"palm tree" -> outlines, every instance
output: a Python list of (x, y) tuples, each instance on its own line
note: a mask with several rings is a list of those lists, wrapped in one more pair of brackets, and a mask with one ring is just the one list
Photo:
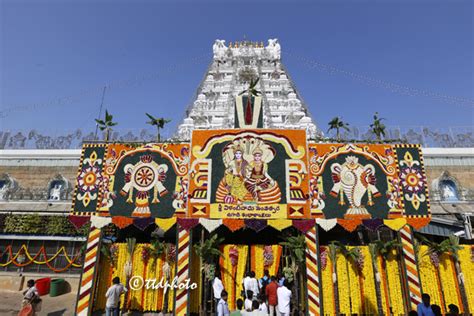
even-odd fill
[(216, 235), (213, 236), (194, 245), (194, 249), (196, 253), (200, 259), (201, 272), (202, 272), (201, 276), (203, 281), (204, 287), (203, 299), (204, 301), (202, 305), (204, 315), (208, 314), (207, 313), (207, 298), (208, 294), (207, 291), (208, 287), (210, 281), (214, 279), (215, 275), (215, 266), (214, 264), (216, 259), (223, 255), (219, 249), (219, 245), (224, 241), (224, 238), (220, 238)]
[(164, 125), (170, 122), (171, 122), (171, 120), (163, 118), (156, 118), (153, 116), (147, 113), (145, 113), (148, 117), (151, 120), (145, 123), (158, 127), (157, 128), (157, 142), (160, 142), (161, 139), (160, 134), (160, 129), (164, 128)]
[[(289, 251), (289, 255), (286, 259), (286, 267), (283, 269), (289, 272), (291, 271), (293, 280), (292, 288), (292, 292), (296, 294), (296, 300), (297, 304), (293, 304), (293, 314), (295, 309), (299, 306), (299, 295), (298, 290), (303, 283), (302, 277), (303, 279), (302, 273), (297, 271), (304, 271), (305, 258), (306, 246), (306, 240), (304, 235), (300, 234), (296, 236), (288, 236), (286, 241), (280, 243), (280, 245), (284, 247)], [(291, 264), (288, 262), (291, 261)]]
[(109, 114), (107, 110), (105, 112), (105, 120), (97, 119), (95, 119), (96, 122), (98, 126), (101, 131), (105, 131), (104, 137), (104, 141), (107, 142), (109, 141), (110, 131), (112, 130), (112, 126), (115, 126), (119, 123), (113, 122), (113, 115)]
[[(383, 314), (382, 294), (382, 290), (380, 285), (381, 281), (380, 276), (380, 272), (378, 268), (377, 259), (380, 255), (382, 258), (382, 263), (383, 275), (388, 288), (388, 281), (386, 278), (387, 273), (385, 272), (386, 266), (386, 262), (394, 249), (399, 249), (402, 245), (395, 240), (392, 240), (385, 242), (378, 240), (374, 243), (369, 244), (369, 250), (370, 250), (373, 269), (375, 276), (376, 284), (377, 306), (379, 315)], [(390, 301), (389, 292), (386, 287), (385, 292), (389, 300), (388, 305), (390, 305)]]
[(250, 81), (249, 87), (238, 94), (241, 95), (247, 92), (247, 102), (246, 106), (244, 110), (244, 120), (246, 124), (251, 124), (252, 122), (252, 112), (251, 107), (252, 101), (252, 97), (256, 97), (262, 93), (256, 89), (256, 86), (259, 81), (259, 80), (258, 76), (255, 82), (252, 78)]
[(464, 279), (459, 259), (459, 252), (462, 248), (459, 243), (459, 237), (454, 235), (450, 235), (448, 240), (450, 249), (449, 253), (451, 257), (455, 264), (455, 268), (458, 278), (458, 282), (461, 293), (463, 303), (464, 307), (464, 314), (470, 314), (470, 310), (468, 302), (467, 294), (464, 282)]
[(378, 112), (376, 112), (373, 117), (373, 123), (370, 125), (371, 131), (376, 137), (378, 141), (381, 141), (383, 136), (384, 138), (386, 134), (385, 132), (386, 128), (386, 127), (382, 122), (382, 120), (386, 120), (383, 118), (379, 118), (378, 116)]
[(340, 141), (340, 130), (343, 129), (347, 131), (349, 131), (349, 127), (348, 129), (349, 124), (345, 122), (342, 121), (342, 117), (335, 117), (327, 124), (329, 125), (328, 132), (332, 130), (336, 130), (336, 137), (337, 141)]
[(128, 255), (128, 259), (124, 267), (126, 275), (126, 282), (125, 286), (127, 290), (126, 294), (124, 296), (123, 310), (124, 312), (128, 310), (128, 305), (129, 291), (129, 282), (132, 272), (132, 260), (136, 244), (136, 238), (126, 238)]
[(371, 260), (375, 278), (375, 285), (377, 301), (377, 305), (378, 315), (383, 315), (383, 306), (381, 293), (380, 282), (381, 282), (380, 275), (378, 268), (377, 259), (378, 255), (378, 251), (377, 247), (375, 243), (371, 243), (370, 245), (369, 243), (369, 251), (371, 256)]
[[(350, 263), (354, 265), (361, 259), (361, 254), (360, 249), (356, 247), (353, 248), (349, 248), (345, 245), (340, 242), (336, 241), (331, 242), (336, 245), (338, 250), (340, 251), (345, 258), (346, 266), (346, 273), (348, 277), (349, 293), (351, 293), (351, 285), (349, 275), (349, 263)], [(349, 298), (350, 310), (352, 310), (352, 301), (350, 295)], [(356, 270), (359, 271), (359, 269)]]
[(333, 242), (329, 243), (328, 248), (329, 248), (329, 252), (328, 254), (331, 260), (332, 266), (332, 273), (334, 288), (335, 313), (337, 315), (339, 315), (339, 308), (340, 310), (339, 303), (338, 283), (337, 274), (337, 257), (338, 247), (337, 243), (333, 241)]
[[(464, 312), (469, 315), (469, 309), (467, 295), (464, 283), (464, 280), (462, 272), (459, 261), (459, 252), (462, 248), (459, 244), (459, 237), (452, 235), (450, 235), (448, 239), (443, 240), (442, 242), (438, 243), (431, 241), (424, 237), (420, 235), (419, 237), (428, 247), (428, 252), (425, 254), (430, 256), (431, 261), (435, 267), (437, 279), (438, 283), (440, 287), (441, 293), (444, 293), (441, 280), (439, 268), (439, 260), (442, 254), (448, 254), (455, 264), (455, 270), (458, 277), (458, 282), (461, 293), (461, 296), (464, 307)], [(445, 297), (441, 296), (441, 303), (445, 309), (445, 303), (444, 298)]]

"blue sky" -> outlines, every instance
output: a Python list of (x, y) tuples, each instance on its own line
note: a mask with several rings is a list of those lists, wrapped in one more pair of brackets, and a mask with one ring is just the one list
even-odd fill
[[(198, 86), (211, 59), (213, 42), (217, 38), (232, 41), (246, 39), (262, 41), (277, 37), (282, 45), (283, 61), (318, 124), (325, 130), (329, 120), (338, 114), (353, 125), (369, 125), (373, 112), (378, 111), (387, 119), (386, 124), (396, 126), (472, 126), (474, 121), (473, 72), (473, 5), (471, 1), (343, 1), (304, 2), (300, 1), (70, 1), (3, 1), (1, 5), (1, 72), (0, 106), (4, 115), (0, 119), (0, 129), (72, 130), (78, 127), (93, 130), (103, 86), (110, 85), (105, 97), (105, 106), (113, 114), (122, 129), (138, 129), (143, 127), (146, 112), (172, 119), (171, 129), (180, 121)], [(360, 77), (383, 81), (412, 89), (408, 96), (398, 89)], [(336, 67), (335, 72), (319, 67), (310, 67), (304, 59)], [(449, 103), (448, 97), (465, 99)], [(430, 94), (442, 95), (438, 99)]]

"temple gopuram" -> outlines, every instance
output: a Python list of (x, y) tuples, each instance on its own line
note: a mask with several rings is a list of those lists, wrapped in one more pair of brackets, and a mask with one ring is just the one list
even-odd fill
[[(74, 223), (89, 223), (76, 307), (76, 315), (101, 315), (105, 308), (105, 293), (117, 275), (129, 291), (121, 297), (121, 310), (141, 313), (159, 312), (181, 315), (212, 315), (216, 309), (211, 283), (218, 276), (227, 292), (229, 309), (235, 310), (237, 299), (243, 298), (243, 279), (250, 270), (260, 279), (265, 271), (290, 281), (292, 315), (389, 314), (404, 315), (417, 308), (423, 293), (429, 293), (445, 314), (449, 304), (455, 304), (465, 313), (474, 309), (474, 251), (468, 243), (470, 230), (462, 225), (470, 220), (461, 216), (461, 225), (449, 230), (451, 218), (434, 219), (430, 198), (433, 182), (428, 180), (424, 152), (420, 145), (395, 141), (340, 142), (326, 137), (315, 122), (282, 62), (280, 42), (271, 38), (268, 43), (244, 41), (227, 43), (217, 39), (213, 45), (213, 59), (191, 105), (173, 137), (159, 142), (83, 142), (69, 217)], [(454, 198), (462, 198), (451, 174), (445, 172), (436, 179), (435, 201), (446, 197), (446, 207), (450, 208)], [(436, 251), (435, 243), (442, 240), (450, 241), (448, 251)], [(433, 234), (434, 227), (447, 230), (435, 238), (425, 238)], [(463, 242), (459, 243), (458, 231), (464, 231)]]

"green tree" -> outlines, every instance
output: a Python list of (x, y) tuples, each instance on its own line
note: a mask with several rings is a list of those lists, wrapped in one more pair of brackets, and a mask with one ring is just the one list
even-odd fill
[(332, 278), (334, 286), (334, 291), (335, 311), (335, 315), (339, 315), (340, 306), (339, 303), (338, 281), (337, 276), (337, 261), (338, 245), (337, 243), (333, 241), (333, 242), (329, 243), (328, 247), (329, 251), (328, 254), (331, 260), (332, 266)]
[(203, 239), (198, 243), (194, 245), (194, 249), (200, 260), (202, 283), (205, 285), (203, 291), (203, 302), (202, 306), (204, 315), (208, 314), (207, 313), (208, 289), (209, 282), (214, 279), (215, 275), (215, 260), (223, 255), (219, 248), (220, 244), (224, 241), (224, 238), (219, 238), (217, 234), (207, 239)]
[(107, 142), (109, 141), (110, 133), (112, 129), (112, 127), (118, 125), (118, 123), (114, 122), (113, 121), (113, 115), (109, 114), (107, 110), (105, 112), (105, 119), (103, 120), (99, 119), (95, 119), (96, 122), (98, 126), (101, 131), (105, 131), (104, 137), (104, 141)]
[(245, 93), (247, 93), (247, 96), (250, 100), (252, 96), (257, 96), (261, 94), (261, 92), (255, 88), (259, 81), (259, 79), (258, 77), (255, 81), (252, 79), (251, 78), (249, 86), (247, 89), (240, 92), (239, 95), (241, 95)]
[[(346, 268), (346, 273), (348, 277), (349, 294), (350, 292), (351, 294), (351, 285), (349, 275), (349, 264), (351, 264), (355, 267), (362, 257), (362, 255), (359, 248), (356, 247), (350, 248), (338, 241), (334, 241), (330, 244), (332, 244), (336, 246), (336, 254), (338, 250), (345, 258)], [(350, 308), (352, 311), (352, 300), (350, 296), (349, 295), (349, 300)], [(360, 272), (358, 269), (356, 271)]]
[(289, 252), (289, 256), (287, 256), (285, 261), (286, 265), (283, 270), (286, 278), (290, 282), (292, 282), (292, 292), (295, 293), (296, 299), (297, 304), (293, 304), (293, 314), (297, 306), (300, 305), (300, 296), (297, 290), (303, 287), (303, 278), (302, 271), (304, 271), (305, 263), (306, 241), (304, 235), (300, 234), (295, 236), (288, 236), (285, 241), (279, 244), (284, 247)]
[(343, 121), (341, 117), (335, 117), (327, 124), (329, 125), (328, 132), (332, 130), (336, 130), (336, 137), (337, 141), (340, 141), (340, 130), (343, 129), (347, 131), (349, 131), (349, 124)]
[(153, 126), (156, 126), (157, 130), (157, 142), (160, 142), (161, 140), (160, 129), (163, 129), (165, 125), (166, 124), (170, 122), (171, 122), (171, 120), (163, 118), (157, 118), (148, 113), (145, 113), (150, 120), (151, 121), (145, 122)]
[[(384, 311), (382, 301), (382, 297), (381, 278), (380, 273), (377, 262), (377, 259), (379, 256), (383, 259), (381, 260), (384, 278), (386, 278), (387, 273), (385, 272), (386, 268), (386, 262), (389, 258), (393, 251), (394, 250), (399, 250), (402, 245), (395, 240), (392, 240), (385, 242), (378, 240), (376, 242), (369, 244), (369, 249), (371, 256), (371, 260), (373, 268), (376, 284), (377, 306), (379, 315), (383, 315)], [(385, 290), (387, 297), (389, 297), (388, 289)], [(388, 284), (388, 280), (385, 280), (385, 283)]]
[(373, 123), (370, 125), (371, 131), (376, 137), (378, 141), (381, 141), (383, 136), (384, 138), (386, 134), (386, 127), (382, 122), (382, 120), (386, 120), (383, 118), (379, 118), (378, 113), (379, 112), (376, 112), (373, 117)]

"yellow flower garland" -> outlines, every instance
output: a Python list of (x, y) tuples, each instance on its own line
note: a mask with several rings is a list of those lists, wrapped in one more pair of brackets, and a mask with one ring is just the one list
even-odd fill
[(392, 255), (387, 262), (387, 272), (389, 287), (392, 311), (394, 315), (402, 315), (406, 314), (404, 301), (403, 296), (403, 291), (401, 282), (402, 278), (400, 274), (399, 263), (395, 255), (395, 250), (393, 250)]
[(441, 306), (441, 302), (440, 291), (436, 275), (436, 269), (431, 262), (430, 258), (427, 254), (428, 246), (422, 245), (419, 252), (418, 259), (419, 267), (419, 271), (423, 289), (423, 292), (429, 294), (431, 298), (431, 303)]
[[(142, 258), (142, 252), (148, 245), (141, 244), (137, 244), (134, 251), (132, 258), (132, 276), (141, 276), (144, 280), (146, 279), (145, 266), (147, 263), (144, 262)], [(140, 290), (134, 290), (130, 289), (130, 304), (131, 302), (130, 309), (135, 310), (143, 311), (142, 295), (144, 290), (142, 287)]]
[(439, 266), (442, 283), (444, 291), (443, 290), (446, 306), (446, 308), (450, 304), (454, 304), (458, 306), (462, 306), (462, 302), (460, 301), (460, 297), (458, 293), (459, 290), (457, 280), (455, 279), (456, 275), (454, 269), (454, 264), (449, 254), (443, 254), (440, 259), (440, 266)]
[(463, 245), (462, 249), (459, 252), (460, 263), (464, 278), (465, 282), (465, 286), (467, 294), (468, 304), (470, 308), (471, 313), (473, 312), (474, 308), (474, 264), (471, 258), (471, 250), (474, 246), (470, 245)]
[(339, 312), (342, 314), (350, 314), (351, 312), (350, 308), (349, 295), (350, 295), (349, 290), (349, 281), (346, 268), (346, 259), (342, 254), (338, 253), (336, 262), (337, 264), (337, 275), (338, 283), (339, 305)]
[[(251, 248), (252, 257), (251, 258), (251, 269), (255, 272), (257, 280), (263, 276), (265, 267), (263, 266), (264, 258), (264, 249), (265, 245), (252, 245)], [(272, 265), (268, 267), (269, 272), (271, 276), (277, 274), (280, 262), (280, 259), (282, 251), (282, 247), (279, 245), (272, 245), (272, 250), (274, 258)]]
[(322, 272), (322, 287), (323, 309), (325, 315), (335, 315), (334, 302), (334, 287), (332, 275), (333, 271), (332, 270), (332, 262), (328, 254), (326, 268)]
[[(362, 302), (361, 295), (360, 285), (359, 274), (357, 267), (353, 263), (349, 261), (348, 264), (348, 270), (350, 285), (349, 287), (350, 291), (349, 295), (351, 300), (351, 313), (359, 314), (363, 311), (361, 303)], [(354, 247), (347, 247), (350, 249), (356, 248)]]
[(360, 248), (364, 257), (364, 265), (361, 273), (363, 281), (363, 308), (364, 306), (363, 313), (366, 314), (377, 314), (377, 301), (375, 284), (374, 273), (371, 259), (370, 252), (367, 246), (360, 247)]
[[(223, 257), (220, 258), (220, 264), (222, 280), (225, 289), (228, 293), (228, 301), (229, 309), (231, 310), (235, 309), (235, 302), (237, 298), (240, 298), (240, 294), (242, 289), (242, 283), (246, 265), (247, 261), (248, 251), (248, 246), (244, 245), (226, 245), (222, 247)], [(232, 247), (237, 247), (239, 253), (236, 271), (235, 280), (232, 274), (233, 269), (234, 270), (230, 259), (229, 252)]]

